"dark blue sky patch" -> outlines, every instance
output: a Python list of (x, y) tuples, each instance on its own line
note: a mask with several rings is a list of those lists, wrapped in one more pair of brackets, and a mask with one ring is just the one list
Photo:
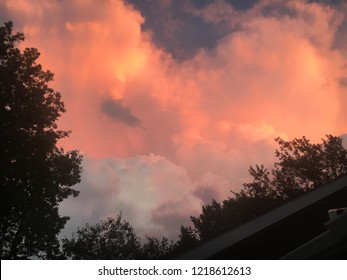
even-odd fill
[(265, 17), (272, 17), (279, 18), (285, 16), (290, 16), (288, 17), (293, 18), (297, 17), (297, 13), (294, 9), (284, 5), (280, 2), (279, 2), (276, 4), (272, 3), (264, 6), (262, 9), (262, 15)]
[(247, 10), (253, 7), (258, 1), (258, 0), (226, 0), (226, 2), (231, 4), (236, 10), (238, 10), (242, 11)]
[[(150, 30), (153, 34), (153, 40), (156, 45), (172, 55), (177, 61), (183, 61), (192, 58), (202, 48), (207, 49), (213, 49), (223, 37), (232, 32), (238, 31), (236, 26), (234, 31), (226, 22), (210, 23), (205, 22), (201, 17), (194, 15), (185, 8), (189, 5), (195, 9), (200, 10), (215, 2), (214, 0), (176, 0), (172, 1), (136, 0), (125, 0), (139, 10), (145, 19), (145, 23), (141, 26), (144, 31)], [(266, 17), (274, 17), (279, 18), (284, 16), (297, 17), (296, 11), (287, 7), (282, 1), (278, 1), (262, 7), (262, 15)], [(223, 0), (232, 6), (236, 11), (244, 11), (252, 8), (260, 0)], [(307, 2), (314, 2), (329, 5), (336, 8), (344, 1), (342, 0), (310, 0)], [(346, 43), (337, 33), (335, 46), (339, 48)], [(345, 33), (347, 27), (345, 22), (340, 28), (341, 33)]]
[(192, 57), (196, 54), (199, 49), (204, 48), (214, 48), (220, 39), (230, 32), (223, 24), (211, 24), (204, 22), (202, 18), (197, 17), (186, 11), (185, 7), (190, 4), (197, 8), (202, 8), (213, 1), (192, 1), (178, 0), (172, 1), (169, 5), (157, 4), (162, 2), (147, 0), (126, 0), (140, 11), (146, 22), (141, 26), (144, 31), (150, 30), (153, 34), (154, 43), (159, 47), (170, 53), (178, 61), (183, 61)]
[(342, 3), (344, 3), (342, 2), (346, 0), (308, 0), (309, 3), (314, 2), (323, 4), (328, 5), (338, 5)]

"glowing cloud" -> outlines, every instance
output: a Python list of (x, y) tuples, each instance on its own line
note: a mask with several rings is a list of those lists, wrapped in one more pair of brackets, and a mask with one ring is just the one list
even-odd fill
[[(336, 9), (320, 4), (297, 0), (285, 1), (261, 0), (251, 9), (240, 12), (224, 1), (215, 1), (200, 10), (186, 4), (186, 13), (212, 24), (222, 24), (231, 31), (212, 49), (201, 49), (192, 56), (181, 62), (175, 61), (171, 55), (154, 45), (150, 32), (142, 32), (141, 25), (147, 20), (135, 8), (121, 0), (109, 1), (50, 1), (6, 0), (3, 5), (16, 27), (26, 33), (25, 45), (37, 47), (42, 52), (41, 63), (57, 75), (53, 87), (61, 91), (68, 111), (59, 122), (62, 129), (72, 129), (72, 136), (61, 144), (67, 148), (79, 148), (85, 155), (83, 180), (79, 187), (81, 193), (78, 198), (62, 203), (62, 213), (73, 217), (67, 228), (120, 213), (144, 233), (176, 235), (179, 224), (184, 222), (199, 209), (200, 204), (209, 202), (212, 198), (223, 199), (230, 194), (230, 189), (238, 190), (247, 177), (249, 164), (273, 162), (274, 137), (292, 138), (306, 136), (316, 142), (327, 133), (338, 135), (346, 132), (345, 119), (347, 63), (346, 50), (336, 47), (336, 32), (345, 32), (339, 28), (346, 19)], [(166, 1), (162, 8), (169, 9), (172, 2)]]

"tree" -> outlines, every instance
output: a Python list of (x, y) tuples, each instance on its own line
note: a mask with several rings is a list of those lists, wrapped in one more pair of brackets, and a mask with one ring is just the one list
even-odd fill
[(273, 178), (272, 183), (279, 195), (285, 199), (289, 199), (294, 198), (303, 193), (347, 173), (347, 150), (343, 147), (342, 138), (330, 135), (326, 135), (326, 139), (322, 139), (322, 143), (312, 144), (308, 139), (304, 137), (290, 141), (285, 141), (279, 137), (275, 139), (280, 146), (279, 150), (276, 150), (275, 154), (279, 161), (275, 163), (272, 172)]
[[(284, 203), (289, 200), (293, 199), (337, 177), (347, 173), (347, 150), (343, 147), (341, 138), (330, 135), (326, 135), (326, 139), (322, 139), (322, 143), (312, 144), (308, 139), (304, 137), (290, 141), (286, 141), (280, 138), (274, 139), (279, 145), (279, 149), (275, 151), (275, 155), (278, 160), (270, 171), (262, 165), (257, 165), (248, 169), (253, 181), (243, 184), (242, 190), (220, 203), (213, 200), (212, 204), (203, 206), (201, 214), (197, 217), (191, 217), (194, 228), (189, 231), (197, 233), (199, 242), (205, 241), (255, 218)], [(188, 234), (193, 239), (194, 241), (194, 234)]]
[(189, 250), (194, 248), (199, 245), (201, 240), (200, 241), (199, 235), (196, 228), (194, 228), (191, 226), (182, 226), (181, 225), (179, 238), (174, 247), (172, 255), (177, 256)]
[(140, 242), (131, 225), (127, 221), (122, 220), (121, 214), (114, 218), (110, 217), (106, 220), (99, 223), (93, 226), (86, 224), (84, 228), (79, 228), (76, 234), (73, 234), (72, 239), (65, 238), (62, 240), (63, 246), (63, 252), (66, 258), (78, 260), (117, 260), (136, 259), (140, 257)]
[(155, 260), (160, 259), (166, 259), (170, 258), (172, 253), (175, 248), (175, 245), (173, 241), (169, 241), (166, 237), (162, 237), (161, 241), (157, 238), (153, 237), (148, 237), (147, 235), (146, 239), (147, 239), (146, 243), (143, 244), (141, 248), (141, 254), (140, 258), (143, 259)]
[(225, 225), (224, 227), (225, 218), (224, 220), (223, 210), (221, 204), (214, 200), (213, 199), (211, 205), (206, 205), (202, 207), (202, 212), (197, 219), (195, 216), (190, 218), (200, 238), (204, 240), (207, 240), (223, 232)]
[(22, 52), (14, 45), (24, 40), (24, 35), (20, 33), (12, 34), (13, 22), (7, 22), (0, 29), (0, 118), (2, 122), (0, 129), (0, 156), (1, 160), (0, 175), (1, 194), (0, 199), (1, 214), (0, 219), (0, 242), (2, 259), (11, 259), (36, 257), (45, 258), (54, 258), (60, 249), (57, 235), (67, 222), (68, 217), (60, 217), (58, 210), (59, 203), (70, 196), (77, 196), (79, 192), (71, 188), (80, 180), (82, 156), (75, 150), (67, 152), (57, 146), (57, 141), (69, 135), (69, 131), (62, 131), (57, 129), (56, 121), (65, 110), (60, 94), (49, 87), (48, 83), (53, 80), (53, 74), (49, 71), (42, 70), (42, 66), (36, 62), (40, 54), (36, 48), (27, 48)]

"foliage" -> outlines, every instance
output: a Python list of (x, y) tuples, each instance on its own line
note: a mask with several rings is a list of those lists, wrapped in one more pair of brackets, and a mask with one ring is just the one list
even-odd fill
[(222, 233), (224, 228), (224, 217), (222, 208), (221, 204), (212, 199), (212, 203), (210, 205), (206, 205), (202, 207), (202, 214), (198, 218), (194, 217), (190, 217), (197, 231), (197, 234), (205, 239), (209, 239), (216, 235)]
[(110, 217), (93, 226), (86, 224), (84, 228), (79, 228), (75, 234), (73, 234), (71, 240), (65, 237), (62, 241), (63, 253), (64, 257), (68, 259), (89, 260), (96, 260), (109, 259), (116, 260), (139, 259), (165, 259), (170, 258), (175, 246), (174, 242), (168, 240), (165, 236), (160, 239), (153, 237), (146, 237), (146, 241), (142, 246), (139, 238), (134, 231), (133, 227), (125, 220), (123, 220), (121, 214), (113, 218)]
[(141, 254), (140, 258), (145, 259), (153, 260), (160, 259), (166, 259), (170, 258), (171, 254), (173, 251), (175, 247), (175, 245), (173, 241), (169, 241), (166, 237), (162, 237), (161, 241), (157, 238), (153, 237), (146, 237), (147, 241), (142, 245), (141, 250)]
[(193, 228), (182, 227), (181, 231), (185, 232), (185, 240), (191, 240), (196, 244), (200, 243), (238, 226), (259, 216), (280, 205), (337, 177), (347, 173), (347, 150), (343, 147), (341, 138), (330, 135), (326, 135), (326, 139), (322, 139), (322, 143), (318, 144), (312, 144), (307, 138), (295, 139), (291, 141), (286, 141), (280, 138), (275, 139), (279, 145), (279, 149), (275, 151), (275, 155), (278, 160), (270, 171), (262, 165), (251, 166), (249, 172), (253, 180), (243, 184), (243, 189), (232, 197), (225, 200), (220, 204), (214, 200), (209, 204), (202, 207), (202, 213), (197, 217), (191, 217)]
[(200, 244), (199, 235), (196, 229), (190, 226), (182, 226), (181, 225), (179, 238), (175, 245), (173, 249), (173, 253), (171, 253), (175, 256), (177, 256), (187, 251), (188, 250), (192, 249)]
[(140, 255), (140, 242), (131, 225), (126, 221), (122, 219), (121, 215), (117, 215), (115, 219), (110, 217), (106, 220), (91, 226), (88, 224), (83, 228), (78, 228), (76, 235), (74, 234), (71, 239), (65, 238), (62, 240), (63, 246), (63, 252), (65, 257), (77, 260), (103, 260), (107, 259), (118, 260), (137, 259)]
[(273, 184), (276, 188), (280, 196), (286, 199), (293, 198), (302, 193), (312, 189), (337, 177), (347, 173), (347, 151), (342, 144), (342, 138), (330, 135), (326, 135), (326, 139), (322, 139), (322, 143), (318, 144), (311, 144), (307, 138), (295, 139), (292, 141), (285, 141), (280, 138), (275, 138), (281, 147), (275, 154), (279, 161), (275, 163), (272, 173), (273, 177)]
[(70, 196), (77, 196), (78, 192), (72, 188), (80, 179), (82, 158), (76, 150), (67, 152), (56, 147), (58, 140), (68, 136), (70, 132), (58, 130), (56, 121), (65, 110), (60, 94), (48, 86), (49, 82), (53, 80), (53, 74), (49, 71), (42, 70), (42, 66), (35, 61), (41, 56), (36, 48), (27, 48), (22, 52), (15, 45), (24, 40), (24, 35), (20, 33), (12, 34), (13, 23), (9, 22), (0, 27), (0, 118), (2, 122), (0, 129), (0, 156), (1, 160), (0, 175), (1, 194), (0, 199), (1, 210), (0, 223), (0, 242), (2, 259), (28, 258), (32, 257), (53, 258), (59, 250), (57, 235), (64, 226), (69, 217), (60, 217), (58, 210), (59, 203)]

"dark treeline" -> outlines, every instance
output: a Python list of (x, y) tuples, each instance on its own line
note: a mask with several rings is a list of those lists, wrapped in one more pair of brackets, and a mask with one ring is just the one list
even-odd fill
[(9, 22), (0, 27), (0, 84), (1, 104), (0, 117), (2, 124), (0, 129), (1, 155), (0, 177), (1, 185), (0, 208), (1, 206), (0, 229), (1, 259), (26, 259), (30, 258), (53, 259), (170, 259), (202, 243), (238, 226), (347, 172), (347, 151), (342, 144), (342, 138), (328, 135), (319, 144), (313, 144), (305, 137), (288, 141), (276, 137), (278, 148), (275, 152), (276, 161), (270, 170), (262, 165), (249, 166), (250, 182), (244, 183), (240, 192), (231, 192), (231, 196), (220, 202), (214, 200), (209, 204), (203, 206), (201, 214), (197, 217), (191, 217), (191, 226), (181, 226), (178, 240), (174, 242), (165, 237), (159, 238), (151, 237), (141, 240), (129, 223), (119, 214), (93, 225), (86, 224), (83, 228), (79, 228), (70, 238), (65, 237), (60, 242), (57, 237), (69, 218), (60, 216), (58, 209), (60, 202), (70, 196), (77, 196), (78, 192), (72, 187), (80, 182), (82, 157), (77, 150), (66, 151), (56, 146), (58, 140), (68, 136), (70, 132), (57, 129), (56, 121), (65, 110), (60, 94), (47, 85), (53, 78), (52, 72), (42, 70), (42, 65), (35, 63), (40, 55), (36, 48), (27, 48), (22, 52), (15, 46), (25, 38), (22, 33), (12, 34), (13, 23)]
[(192, 226), (181, 226), (179, 238), (176, 242), (169, 242), (164, 236), (162, 240), (147, 237), (147, 241), (141, 248), (139, 240), (129, 223), (122, 221), (119, 214), (116, 219), (110, 219), (92, 227), (88, 225), (84, 228), (78, 230), (76, 235), (70, 240), (66, 238), (62, 241), (65, 257), (76, 259), (126, 259), (130, 258), (145, 259), (170, 259), (198, 245), (261, 215), (347, 172), (347, 151), (342, 144), (342, 139), (328, 134), (321, 144), (313, 144), (305, 137), (287, 142), (280, 138), (275, 139), (279, 145), (279, 149), (275, 151), (277, 160), (271, 170), (266, 169), (263, 165), (250, 166), (249, 171), (252, 181), (244, 183), (241, 191), (220, 202), (214, 200), (209, 204), (203, 206), (201, 214), (197, 217), (191, 217)]

